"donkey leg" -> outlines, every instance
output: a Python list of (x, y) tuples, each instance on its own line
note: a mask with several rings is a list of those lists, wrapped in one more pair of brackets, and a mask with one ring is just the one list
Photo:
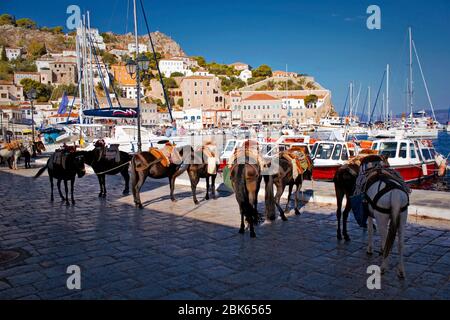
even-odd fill
[(106, 198), (106, 176), (107, 175), (103, 174), (101, 180), (102, 178), (103, 194), (103, 198)]
[(337, 238), (338, 240), (342, 240), (341, 225), (341, 215), (342, 203), (344, 195), (343, 193), (336, 188), (336, 192), (337, 206), (336, 215), (338, 224), (337, 231)]
[(175, 177), (173, 176), (169, 176), (170, 195), (170, 198), (172, 202), (176, 202), (176, 199), (174, 195), (175, 183)]
[(64, 180), (65, 194), (66, 204), (67, 206), (70, 205), (69, 200), (68, 191), (68, 187), (67, 180)]
[(128, 170), (128, 166), (126, 166), (124, 170), (121, 171), (121, 175), (122, 175), (124, 179), (125, 187), (123, 191), (123, 195), (128, 195), (129, 193), (129, 186), (130, 176)]
[(200, 179), (193, 173), (192, 172), (191, 178), (191, 189), (192, 191), (194, 204), (198, 205), (199, 203), (199, 202), (196, 196), (196, 188), (198, 184)]
[(206, 181), (206, 194), (205, 199), (208, 200), (210, 199), (209, 194), (210, 188), (209, 177), (209, 176), (208, 173), (205, 179)]
[(281, 197), (284, 191), (285, 187), (281, 181), (280, 183), (277, 187), (277, 192), (275, 196), (275, 203), (279, 211), (281, 217), (283, 221), (287, 221), (287, 219), (282, 208), (280, 204)]
[(300, 215), (301, 214), (298, 208), (299, 198), (299, 194), (301, 187), (301, 183), (299, 184), (297, 184), (295, 194), (295, 213), (296, 215)]
[(368, 240), (367, 253), (368, 255), (372, 255), (373, 253), (373, 238), (374, 228), (373, 219), (369, 214), (368, 221)]
[(217, 199), (215, 191), (216, 191), (215, 186), (216, 174), (212, 174), (214, 175), (211, 175), (211, 189), (212, 197), (215, 201)]
[(347, 232), (347, 222), (350, 210), (351, 210), (351, 206), (350, 197), (347, 197), (346, 200), (346, 206), (343, 213), (343, 234), (345, 241), (350, 241), (350, 238)]
[(254, 225), (253, 221), (251, 221), (249, 222), (250, 232), (250, 236), (251, 238), (255, 238), (256, 236), (256, 234), (254, 230)]
[(398, 275), (400, 278), (404, 278), (405, 276), (404, 259), (403, 255), (404, 237), (404, 230), (407, 220), (407, 210), (401, 213), (399, 229), (398, 230), (398, 248), (399, 260), (398, 271)]
[(74, 193), (74, 188), (75, 176), (72, 180), (71, 178), (71, 200), (73, 205), (75, 204)]
[(61, 181), (63, 180), (59, 179), (58, 178), (57, 183), (58, 191), (60, 196), (63, 202), (64, 200), (65, 202), (65, 199), (62, 193), (61, 188)]
[(143, 208), (140, 197), (140, 190), (145, 181), (146, 177), (146, 175), (139, 173), (138, 173), (136, 177), (136, 179), (134, 187), (132, 187), (134, 198), (135, 206), (141, 209)]
[(101, 198), (103, 194), (102, 181), (101, 176), (99, 175), (97, 175), (98, 180), (100, 189), (100, 191), (98, 195), (99, 198)]
[(241, 223), (239, 231), (240, 234), (244, 234), (245, 230), (244, 215), (244, 213), (241, 207), (240, 207)]
[(293, 184), (291, 182), (289, 185), (288, 193), (288, 197), (284, 212), (287, 213), (289, 213), (289, 205), (291, 200), (291, 196), (293, 188)]
[[(381, 240), (381, 244), (380, 255), (383, 255), (387, 237), (389, 225), (390, 217), (390, 215), (379, 213), (375, 211), (374, 215), (378, 226), (379, 226), (379, 231)], [(388, 257), (385, 258), (383, 257), (381, 265), (381, 273), (384, 274), (387, 268), (389, 263), (388, 261)]]
[(51, 194), (50, 201), (53, 202), (54, 200), (54, 189), (53, 178), (49, 173), (49, 177), (51, 189)]

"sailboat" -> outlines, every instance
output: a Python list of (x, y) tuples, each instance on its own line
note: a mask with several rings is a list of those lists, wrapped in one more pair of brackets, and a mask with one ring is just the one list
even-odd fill
[[(385, 112), (385, 119), (383, 127), (369, 130), (369, 137), (376, 138), (393, 138), (397, 137), (412, 138), (438, 138), (439, 123), (437, 122), (432, 101), (429, 92), (427, 83), (423, 71), (416, 47), (412, 37), (412, 29), (409, 27), (409, 78), (407, 94), (408, 94), (408, 105), (410, 114), (408, 118), (395, 125), (385, 120), (389, 120), (389, 65), (386, 72), (387, 76), (386, 97), (386, 104), (383, 112)], [(413, 51), (415, 54), (422, 78), (433, 117), (427, 117), (425, 111), (414, 112), (414, 99), (413, 76)]]

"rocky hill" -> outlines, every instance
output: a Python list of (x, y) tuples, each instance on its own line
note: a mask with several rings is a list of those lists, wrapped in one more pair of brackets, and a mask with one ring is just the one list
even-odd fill
[[(31, 43), (45, 43), (46, 49), (51, 52), (60, 52), (63, 50), (75, 50), (75, 37), (73, 33), (68, 34), (58, 33), (54, 33), (50, 31), (44, 31), (37, 29), (29, 29), (18, 27), (11, 25), (2, 25), (0, 28), (0, 45), (4, 45), (12, 47), (22, 47), (26, 50)], [(152, 37), (156, 51), (161, 53), (164, 57), (173, 56), (186, 56), (180, 45), (168, 36), (158, 31), (152, 33)], [(114, 48), (122, 48), (126, 49), (129, 43), (134, 41), (132, 33), (120, 35), (108, 32), (104, 38), (108, 50)], [(141, 36), (139, 41), (148, 45), (148, 36)]]

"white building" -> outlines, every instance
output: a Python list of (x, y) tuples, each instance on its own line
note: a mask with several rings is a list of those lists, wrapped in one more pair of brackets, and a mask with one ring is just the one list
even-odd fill
[(249, 70), (248, 69), (241, 71), (241, 72), (239, 76), (239, 78), (243, 81), (247, 82), (248, 80), (248, 79), (252, 78), (252, 72)]
[[(127, 99), (131, 99), (136, 100), (137, 96), (137, 91), (135, 86), (123, 86), (121, 87), (126, 96)], [(141, 93), (141, 97), (142, 99), (145, 95), (145, 90), (141, 85), (140, 89)]]
[(161, 59), (159, 62), (159, 66), (160, 70), (164, 75), (166, 77), (170, 77), (172, 73), (178, 72), (183, 74), (185, 76), (190, 76), (194, 73), (189, 69), (188, 64), (182, 59), (172, 58), (170, 59)]
[(5, 48), (7, 59), (10, 61), (21, 57), (21, 49), (19, 48), (15, 48), (7, 47)]
[(121, 57), (129, 54), (128, 50), (120, 49), (113, 49), (109, 51), (109, 53), (114, 55), (119, 58), (121, 58)]
[(71, 57), (75, 56), (76, 58), (77, 54), (76, 51), (68, 50), (63, 50), (62, 55), (64, 57)]
[(247, 64), (240, 62), (234, 62), (236, 63), (229, 64), (229, 66), (234, 68), (234, 69), (238, 71), (249, 70), (250, 68), (251, 67)]
[(193, 73), (194, 76), (199, 76), (210, 77), (214, 76), (214, 75), (210, 73), (206, 70), (199, 70)]
[(324, 103), (324, 96), (318, 96), (317, 102), (313, 104), (305, 105), (305, 101), (304, 101), (307, 96), (290, 96), (292, 97), (282, 99), (282, 105), (284, 109), (316, 109), (321, 107)]
[(50, 68), (50, 63), (55, 61), (55, 58), (54, 58), (47, 55), (36, 60), (35, 62), (37, 69), (38, 72), (40, 72), (43, 70), (49, 70)]
[(202, 110), (200, 109), (189, 109), (182, 112), (184, 113), (182, 123), (185, 128), (191, 130), (198, 130), (203, 128), (202, 115)]
[[(97, 48), (101, 50), (105, 50), (106, 48), (103, 37), (100, 35), (99, 30), (95, 28), (91, 28), (87, 33), (90, 37), (92, 41), (96, 47)], [(77, 28), (77, 35), (80, 36), (82, 35), (82, 30), (81, 28)], [(88, 42), (89, 44), (89, 39)]]
[[(136, 52), (136, 47), (135, 43), (129, 43), (128, 46), (128, 53), (131, 54)], [(147, 52), (148, 50), (148, 49), (147, 45), (139, 43), (138, 47), (139, 51), (139, 53)]]

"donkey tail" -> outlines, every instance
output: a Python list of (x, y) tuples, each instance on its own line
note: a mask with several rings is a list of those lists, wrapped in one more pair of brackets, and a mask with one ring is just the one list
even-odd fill
[[(240, 205), (248, 222), (252, 222), (253, 218), (254, 209), (250, 203), (248, 193), (246, 186), (245, 177), (245, 173), (244, 171), (245, 165), (241, 164), (237, 164), (237, 171), (236, 175), (237, 181), (235, 188), (236, 188), (235, 192), (236, 200)], [(255, 219), (257, 220), (253, 222), (257, 222), (259, 220)]]
[(393, 202), (393, 207), (392, 204), (391, 212), (390, 217), (391, 215), (390, 223), (385, 245), (383, 252), (383, 258), (387, 258), (393, 246), (398, 230), (400, 226), (401, 212), (400, 205), (401, 204), (396, 201), (392, 201), (392, 195), (391, 198), (391, 202)]
[(48, 164), (47, 164), (39, 170), (33, 178), (34, 179), (35, 179), (42, 175), (44, 171), (48, 168)]
[(266, 218), (270, 220), (275, 220), (275, 205), (273, 187), (273, 176), (271, 175), (267, 175), (269, 176), (264, 176), (265, 186), (265, 204)]

